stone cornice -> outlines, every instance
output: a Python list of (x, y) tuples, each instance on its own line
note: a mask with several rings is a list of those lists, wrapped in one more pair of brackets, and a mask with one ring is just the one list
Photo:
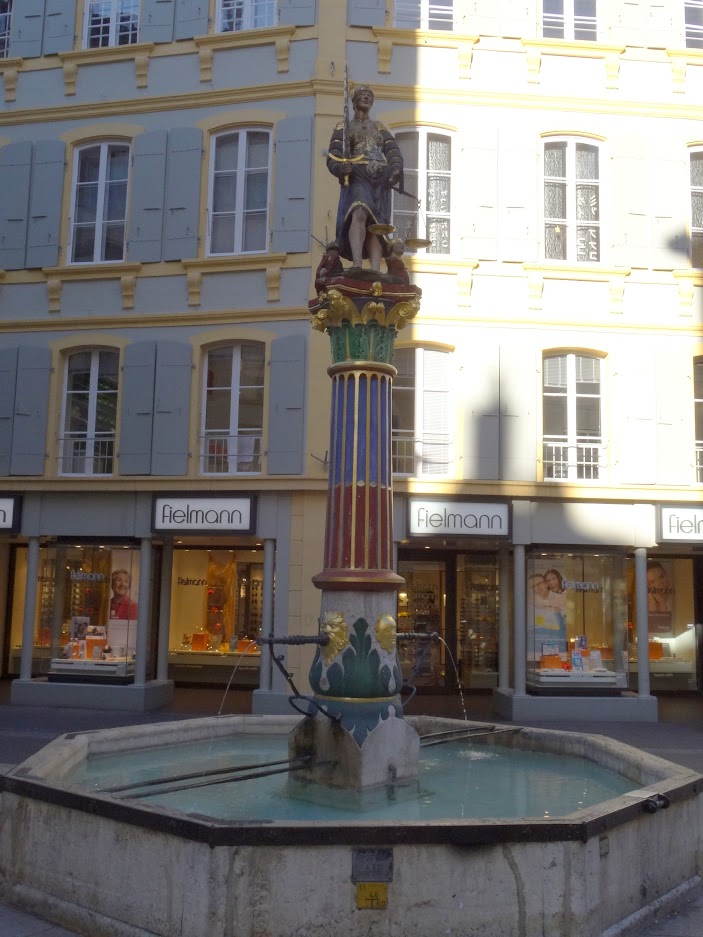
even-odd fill
[(390, 75), (393, 49), (396, 45), (414, 48), (443, 48), (456, 50), (458, 54), (459, 78), (469, 78), (474, 45), (479, 41), (478, 35), (468, 35), (442, 30), (409, 30), (387, 27), (372, 27), (371, 30), (376, 40), (378, 49), (378, 73)]
[(521, 39), (521, 43), (525, 49), (527, 57), (528, 82), (539, 83), (540, 77), (542, 55), (562, 56), (580, 58), (603, 59), (605, 63), (606, 80), (605, 87), (609, 89), (617, 88), (621, 56), (626, 50), (625, 45), (612, 45), (587, 41), (569, 41), (558, 39), (542, 38), (538, 39)]
[(155, 43), (136, 43), (128, 45), (90, 49), (85, 49), (58, 53), (58, 59), (62, 62), (64, 78), (64, 92), (66, 96), (75, 95), (78, 70), (79, 66), (100, 64), (134, 60), (135, 66), (136, 87), (141, 88), (147, 87), (149, 59), (155, 48)]
[(222, 33), (194, 38), (195, 45), (198, 49), (200, 64), (200, 82), (212, 81), (212, 72), (214, 53), (219, 51), (273, 44), (276, 48), (277, 69), (279, 73), (288, 71), (291, 40), (296, 36), (297, 28), (293, 26), (279, 26), (261, 30), (256, 29)]
[(141, 270), (141, 264), (119, 263), (98, 263), (92, 264), (64, 266), (51, 268), (44, 268), (42, 272), (46, 279), (49, 302), (49, 312), (58, 314), (61, 310), (61, 295), (64, 282), (75, 281), (119, 279), (122, 296), (123, 309), (133, 309), (134, 303), (137, 275)]
[(24, 60), (19, 57), (0, 59), (0, 75), (2, 75), (4, 87), (4, 98), (5, 102), (14, 102), (16, 99), (16, 91), (19, 71), (21, 70)]
[(200, 305), (202, 280), (203, 274), (229, 273), (253, 270), (264, 271), (266, 276), (267, 298), (268, 302), (277, 302), (280, 298), (281, 269), (287, 258), (287, 254), (257, 254), (189, 259), (181, 262), (186, 272), (188, 296), (188, 306)]

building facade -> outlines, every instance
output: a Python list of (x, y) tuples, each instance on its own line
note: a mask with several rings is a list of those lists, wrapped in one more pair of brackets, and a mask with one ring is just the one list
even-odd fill
[[(407, 580), (398, 605), (398, 628), (438, 631), (445, 641), (402, 665), (427, 692), (493, 688), (498, 711), (518, 717), (563, 713), (619, 718), (656, 718), (654, 691), (699, 691), (703, 518), (703, 128), (698, 104), (703, 86), (703, 2), (424, 0), (0, 0), (0, 64), (4, 102), (0, 116), (0, 596), (3, 674), (14, 677), (13, 700), (141, 708), (165, 703), (176, 681), (257, 686), (255, 709), (286, 711), (284, 678), (251, 642), (259, 633), (315, 633), (320, 599), (310, 580), (321, 568), (329, 441), (329, 353), (324, 336), (310, 331), (307, 309), (321, 247), (334, 233), (338, 183), (325, 167), (326, 148), (342, 113), (344, 74), (375, 89), (374, 115), (395, 135), (404, 157), (406, 195), (394, 192), (393, 219), (400, 237), (428, 236), (431, 247), (404, 256), (412, 278), (423, 290), (422, 313), (397, 339), (393, 416), (397, 569)], [(291, 647), (285, 665), (302, 691), (307, 687), (308, 651)]]

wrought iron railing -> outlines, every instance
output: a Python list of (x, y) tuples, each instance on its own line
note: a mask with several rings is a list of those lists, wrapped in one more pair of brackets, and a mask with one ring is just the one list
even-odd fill
[(208, 433), (200, 438), (200, 474), (208, 474), (227, 475), (257, 473), (261, 473), (261, 438), (259, 430), (256, 435), (252, 434), (221, 435)]
[(422, 438), (416, 438), (397, 433), (392, 436), (392, 465), (394, 474), (410, 476), (448, 476), (452, 460), (451, 445), (446, 436), (432, 436), (428, 435)]
[(545, 437), (543, 441), (543, 477), (547, 480), (599, 480), (605, 464), (605, 447), (599, 440), (589, 439), (577, 439), (576, 444), (568, 444), (564, 438), (556, 437)]
[(114, 434), (109, 435), (105, 434), (93, 436), (72, 434), (59, 438), (59, 473), (63, 475), (102, 476), (112, 475), (114, 470), (115, 439)]

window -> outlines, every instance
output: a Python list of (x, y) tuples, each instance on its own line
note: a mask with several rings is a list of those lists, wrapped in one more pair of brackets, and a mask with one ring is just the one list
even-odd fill
[(0, 0), (0, 59), (9, 57), (10, 28), (12, 9), (12, 4), (13, 0)]
[(691, 236), (692, 266), (696, 268), (703, 268), (703, 151), (696, 151), (690, 154), (691, 213)]
[(569, 480), (599, 479), (603, 461), (603, 450), (601, 430), (601, 402), (600, 359), (572, 353), (544, 357), (543, 366), (543, 478)]
[(450, 359), (447, 352), (418, 348), (406, 348), (395, 351), (394, 363), (397, 371), (392, 394), (392, 461), (394, 473), (409, 476), (447, 475), (451, 464), (449, 418)]
[(85, 263), (122, 260), (124, 256), (125, 228), (129, 161), (129, 146), (125, 144), (104, 143), (87, 146), (77, 152), (73, 205), (71, 261), (75, 263)]
[(92, 48), (127, 45), (138, 42), (139, 0), (88, 0), (86, 7), (85, 47)]
[(395, 26), (403, 29), (444, 30), (453, 31), (453, 0), (395, 0)]
[(595, 145), (573, 141), (552, 141), (544, 143), (544, 250), (546, 259), (585, 262), (596, 262), (600, 260), (600, 215), (599, 148)]
[(696, 470), (697, 483), (703, 483), (703, 358), (694, 362), (694, 408), (695, 430)]
[(119, 352), (111, 350), (85, 350), (68, 355), (65, 368), (65, 386), (62, 421), (63, 433), (59, 441), (60, 473), (66, 475), (111, 475), (113, 471), (119, 365)]
[(597, 41), (596, 0), (543, 0), (543, 37), (548, 38), (555, 38), (571, 40)]
[[(451, 137), (422, 130), (396, 133), (396, 138), (404, 160), (404, 185), (410, 196), (393, 193), (393, 223), (402, 238), (426, 238), (432, 241), (427, 253), (435, 254), (449, 254), (451, 245), (450, 232), (451, 191)], [(421, 200), (419, 210), (415, 196)]]
[(277, 0), (219, 0), (217, 17), (218, 31), (222, 32), (235, 31), (272, 26), (276, 24), (277, 10)]
[(247, 253), (267, 250), (269, 188), (270, 135), (268, 131), (254, 130), (241, 130), (222, 134), (216, 137), (212, 148), (209, 215), (209, 251), (210, 255)]
[(263, 419), (265, 359), (265, 345), (258, 342), (243, 342), (207, 351), (205, 364), (204, 409), (201, 439), (201, 473), (227, 475), (261, 472), (261, 443)]
[(686, 0), (684, 5), (685, 19), (685, 31), (686, 47), (691, 48), (703, 48), (703, 0)]

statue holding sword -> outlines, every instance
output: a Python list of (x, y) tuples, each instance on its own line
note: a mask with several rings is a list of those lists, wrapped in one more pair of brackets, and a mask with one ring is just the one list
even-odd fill
[(345, 77), (345, 119), (334, 129), (328, 150), (327, 165), (329, 171), (339, 179), (340, 189), (335, 240), (339, 244), (341, 256), (352, 261), (353, 267), (361, 267), (363, 258), (369, 258), (372, 270), (380, 271), (380, 260), (390, 253), (390, 244), (384, 235), (369, 231), (369, 226), (390, 225), (391, 213), (391, 190), (399, 185), (402, 190), (403, 158), (396, 140), (383, 124), (370, 118), (369, 113), (374, 101), (373, 91), (366, 85), (356, 86), (352, 96), (353, 118), (349, 120), (347, 83)]

